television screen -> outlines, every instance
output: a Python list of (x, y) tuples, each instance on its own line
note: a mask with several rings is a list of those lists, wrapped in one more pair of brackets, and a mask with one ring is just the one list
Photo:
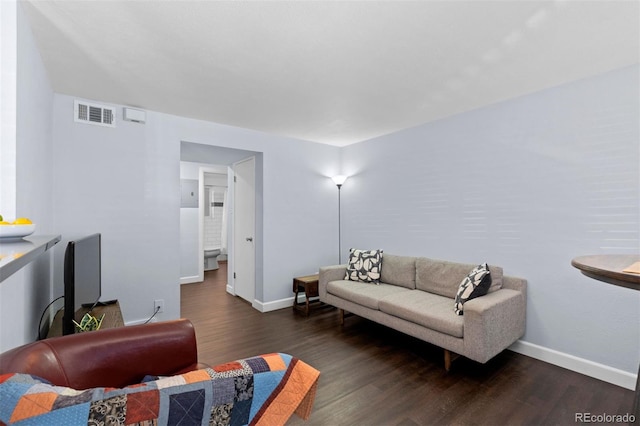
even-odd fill
[(75, 314), (83, 305), (91, 308), (97, 304), (101, 295), (101, 234), (97, 233), (69, 242), (65, 251), (64, 268), (64, 299), (63, 334), (73, 334), (75, 330), (74, 319), (79, 322), (80, 318), (75, 318)]

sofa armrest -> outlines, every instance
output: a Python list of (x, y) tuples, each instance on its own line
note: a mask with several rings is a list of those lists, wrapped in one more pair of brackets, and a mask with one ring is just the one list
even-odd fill
[(526, 311), (525, 292), (504, 288), (499, 290), (466, 302), (464, 306), (464, 336), (465, 356), (482, 363), (486, 362), (523, 336), (525, 331)]
[(346, 273), (347, 265), (333, 265), (319, 268), (319, 286), (318, 288), (320, 301), (325, 301), (327, 292), (327, 284), (332, 281), (340, 280), (344, 279)]
[(0, 374), (9, 373), (25, 373), (41, 377), (56, 385), (82, 389), (97, 387), (124, 387), (141, 381), (145, 375), (173, 375), (182, 373), (198, 368), (195, 329), (189, 320), (178, 320), (115, 328), (57, 337), (34, 342), (8, 351), (0, 355)]

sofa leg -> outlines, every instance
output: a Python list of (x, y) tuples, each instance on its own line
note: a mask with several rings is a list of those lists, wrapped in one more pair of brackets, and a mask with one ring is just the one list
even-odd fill
[(340, 323), (340, 325), (344, 325), (344, 322), (346, 317), (354, 315), (353, 313), (349, 313), (349, 312), (342, 309), (339, 309)]
[(444, 363), (445, 371), (449, 373), (451, 366), (452, 362), (460, 356), (456, 354), (452, 354), (450, 350), (444, 349)]

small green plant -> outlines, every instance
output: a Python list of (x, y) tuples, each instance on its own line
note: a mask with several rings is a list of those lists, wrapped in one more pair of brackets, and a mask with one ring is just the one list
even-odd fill
[(99, 319), (87, 312), (82, 318), (80, 323), (73, 321), (79, 333), (80, 332), (95, 331), (100, 329), (103, 320), (106, 314), (102, 314)]

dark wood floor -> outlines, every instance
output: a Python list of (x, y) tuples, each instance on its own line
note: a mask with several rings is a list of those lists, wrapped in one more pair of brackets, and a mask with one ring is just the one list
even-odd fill
[(321, 371), (314, 411), (307, 423), (294, 416), (290, 421), (290, 425), (530, 425), (576, 425), (576, 413), (607, 414), (616, 415), (631, 412), (634, 392), (515, 353), (506, 351), (484, 365), (462, 358), (455, 361), (449, 374), (444, 371), (442, 350), (356, 316), (348, 317), (344, 326), (340, 326), (337, 310), (329, 307), (317, 309), (307, 318), (289, 309), (260, 314), (246, 302), (225, 292), (226, 263), (218, 271), (205, 272), (205, 283), (181, 285), (181, 314), (195, 324), (200, 361), (212, 365), (269, 352), (284, 352), (299, 358)]

